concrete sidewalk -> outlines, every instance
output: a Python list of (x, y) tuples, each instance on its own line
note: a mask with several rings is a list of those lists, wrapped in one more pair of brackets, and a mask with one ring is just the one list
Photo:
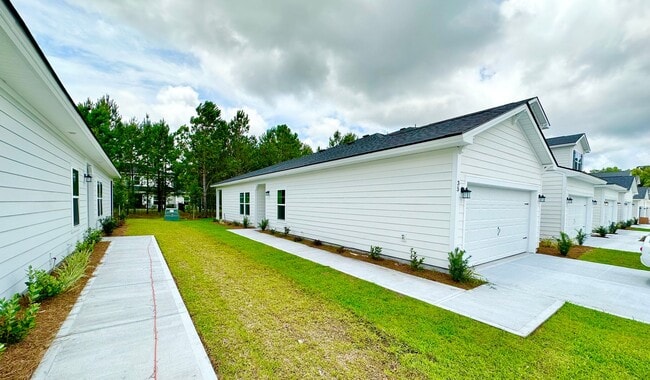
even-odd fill
[(87, 284), (78, 300), (34, 374), (33, 379), (112, 379), (116, 378), (205, 379), (217, 379), (214, 371), (169, 271), (155, 238), (151, 236), (107, 238), (111, 243), (101, 263)]
[(523, 254), (479, 267), (477, 271), (488, 280), (489, 284), (467, 291), (361, 261), (352, 259), (248, 229), (230, 231), (237, 234), (378, 285), (391, 290), (468, 317), (498, 328), (524, 337), (528, 335), (550, 317), (567, 301), (627, 318), (650, 323), (650, 272), (535, 254)]
[[(631, 230), (618, 230), (616, 234), (608, 234), (605, 238), (594, 236), (588, 236), (584, 244), (586, 246), (610, 249), (640, 253), (640, 248), (643, 243), (639, 240), (644, 236), (650, 235), (650, 232), (637, 231)], [(635, 226), (633, 227), (647, 228), (642, 226)]]

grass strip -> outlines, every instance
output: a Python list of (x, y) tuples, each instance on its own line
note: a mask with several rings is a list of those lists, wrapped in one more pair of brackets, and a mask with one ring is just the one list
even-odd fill
[(640, 260), (641, 253), (601, 248), (594, 248), (582, 254), (578, 259), (580, 260), (623, 267), (650, 271), (650, 269), (642, 264)]
[(219, 375), (225, 378), (314, 378), (318, 377), (373, 378), (641, 378), (650, 372), (650, 348), (645, 337), (650, 336), (650, 325), (568, 304), (528, 338), (521, 338), (473, 320), (416, 300), (236, 235), (209, 221), (170, 221), (129, 219), (128, 235), (152, 234), (156, 236), (196, 326)]

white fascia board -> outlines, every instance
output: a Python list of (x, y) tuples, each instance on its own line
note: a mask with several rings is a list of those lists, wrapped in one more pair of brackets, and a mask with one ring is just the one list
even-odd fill
[(337, 167), (400, 156), (463, 146), (471, 144), (474, 140), (462, 135), (457, 135), (451, 137), (424, 142), (396, 148), (389, 149), (331, 161), (271, 173), (242, 179), (221, 184), (214, 184), (210, 186), (218, 188), (250, 182), (257, 182), (283, 176), (316, 171)]
[(590, 153), (591, 151), (591, 149), (587, 139), (586, 134), (583, 134), (579, 140), (578, 141), (582, 146), (584, 153)]
[(596, 188), (605, 188), (621, 193), (627, 192), (628, 190), (621, 186), (613, 184), (605, 184), (603, 185), (595, 185)]
[(566, 168), (561, 167), (557, 167), (557, 171), (564, 173), (568, 177), (574, 178), (582, 181), (596, 185), (604, 185), (607, 183), (606, 181), (590, 175), (586, 173), (580, 172)]
[[(31, 92), (23, 86), (39, 85), (49, 96), (39, 98), (39, 106), (30, 103), (29, 108), (34, 110), (39, 109), (46, 113), (36, 112), (44, 117), (38, 118), (51, 129), (58, 132), (60, 137), (67, 141), (88, 158), (92, 158), (93, 163), (101, 168), (109, 175), (113, 177), (120, 177), (119, 173), (105, 153), (79, 114), (66, 93), (52, 73), (47, 63), (43, 60), (38, 51), (17, 20), (13, 18), (12, 14), (3, 3), (0, 7), (0, 28), (5, 34), (21, 56), (25, 66), (10, 68), (15, 72), (19, 72), (21, 76), (33, 78), (35, 83), (25, 83), (21, 81), (16, 81), (11, 85), (18, 95)], [(51, 117), (56, 117), (61, 122), (52, 122)], [(54, 106), (56, 110), (48, 112), (48, 107)], [(75, 135), (70, 135), (70, 132), (75, 132)]]

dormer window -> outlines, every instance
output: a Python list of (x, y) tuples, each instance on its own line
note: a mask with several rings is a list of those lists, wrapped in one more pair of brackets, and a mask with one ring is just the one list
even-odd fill
[(575, 150), (573, 152), (573, 164), (572, 168), (575, 170), (583, 171), (582, 170), (582, 166), (583, 154)]

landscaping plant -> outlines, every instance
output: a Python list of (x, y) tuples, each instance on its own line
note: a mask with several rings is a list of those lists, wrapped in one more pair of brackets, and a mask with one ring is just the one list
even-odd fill
[(0, 343), (7, 344), (17, 343), (23, 340), (24, 338), (35, 325), (35, 319), (40, 305), (37, 303), (32, 303), (25, 309), (21, 311), (20, 300), (21, 296), (15, 293), (8, 301), (4, 298), (0, 299)]
[(370, 257), (375, 260), (379, 260), (382, 250), (383, 249), (379, 246), (371, 246), (370, 249)]
[(561, 255), (566, 256), (573, 245), (573, 242), (569, 236), (564, 232), (560, 232), (560, 237), (557, 241), (557, 246), (559, 251)]
[(424, 259), (422, 256), (422, 258), (418, 258), (417, 253), (412, 247), (410, 250), (410, 265), (411, 269), (416, 270), (421, 270)]
[(575, 238), (578, 245), (582, 246), (584, 243), (587, 237), (586, 231), (585, 233), (581, 227), (578, 231), (577, 229), (577, 234)]
[(541, 239), (539, 245), (540, 248), (556, 248), (557, 246), (557, 244), (555, 240), (551, 238), (543, 238), (545, 239)]
[(608, 233), (613, 234), (615, 234), (618, 228), (618, 227), (617, 223), (613, 222), (609, 225), (608, 229)]
[(322, 241), (318, 239), (317, 239), (313, 241), (313, 244), (316, 246), (320, 246), (322, 245)]
[(263, 231), (264, 231), (268, 228), (269, 224), (269, 221), (266, 217), (259, 222), (258, 227)]
[(592, 231), (595, 233), (596, 233), (601, 237), (606, 237), (606, 235), (608, 232), (608, 228), (605, 226), (600, 226)]
[(27, 276), (28, 274), (28, 281), (24, 283), (28, 286), (28, 296), (31, 303), (35, 303), (57, 295), (62, 292), (63, 286), (59, 280), (42, 269), (36, 270), (29, 266)]
[(114, 218), (110, 216), (107, 217), (102, 219), (101, 218), (100, 222), (102, 226), (102, 229), (105, 235), (108, 236), (112, 235), (113, 232), (117, 226), (117, 220)]
[(66, 291), (72, 287), (84, 274), (89, 262), (92, 251), (90, 250), (86, 250), (84, 251), (76, 251), (67, 257), (59, 267), (55, 271), (57, 275), (58, 282), (60, 283), (62, 291)]
[(291, 230), (288, 226), (285, 226), (284, 229), (284, 234), (285, 236), (289, 235), (289, 234)]
[(249, 220), (248, 216), (244, 216), (242, 220), (242, 225), (244, 228), (248, 228), (250, 224), (250, 220)]
[(448, 252), (448, 260), (449, 262), (448, 267), (450, 275), (454, 281), (461, 282), (468, 282), (474, 280), (475, 276), (473, 271), (469, 264), (469, 258), (472, 256), (464, 257), (465, 251), (457, 247), (452, 251)]

